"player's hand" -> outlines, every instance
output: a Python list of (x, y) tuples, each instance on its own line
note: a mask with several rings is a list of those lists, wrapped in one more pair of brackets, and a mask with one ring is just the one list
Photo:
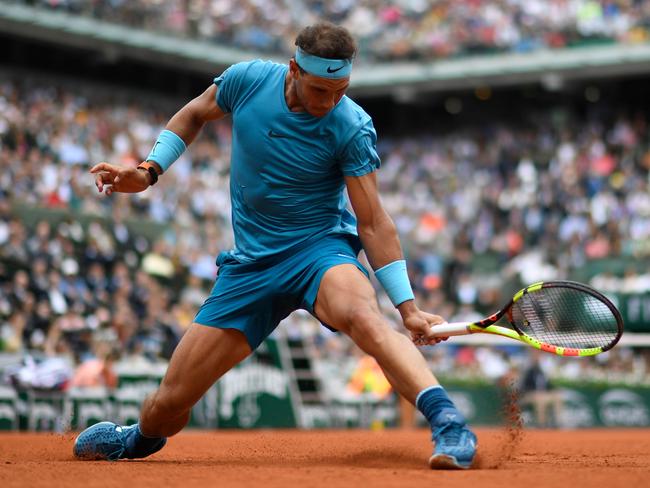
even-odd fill
[(417, 345), (434, 345), (448, 338), (435, 337), (432, 330), (433, 326), (441, 324), (446, 321), (440, 316), (421, 311), (415, 306), (414, 302), (410, 301), (403, 304), (398, 307), (405, 327), (410, 333), (412, 341)]
[(99, 192), (105, 191), (107, 196), (115, 192), (128, 193), (135, 193), (140, 192), (146, 189), (150, 186), (150, 175), (145, 171), (130, 167), (129, 168), (108, 164), (110, 163), (102, 162), (92, 167), (90, 172), (95, 175), (95, 183)]

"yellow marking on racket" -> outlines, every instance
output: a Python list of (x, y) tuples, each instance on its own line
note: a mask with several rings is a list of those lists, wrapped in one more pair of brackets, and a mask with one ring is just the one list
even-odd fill
[(513, 302), (516, 302), (526, 293), (539, 291), (542, 287), (544, 282), (537, 282), (532, 284), (527, 287), (520, 290), (515, 294), (513, 298)]

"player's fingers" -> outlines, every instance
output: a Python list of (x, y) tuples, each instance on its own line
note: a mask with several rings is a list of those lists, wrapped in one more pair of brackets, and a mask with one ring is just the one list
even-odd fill
[(432, 314), (427, 314), (427, 320), (430, 326), (438, 325), (444, 323), (445, 323), (445, 319), (442, 317), (438, 315)]
[(423, 337), (416, 339), (413, 341), (416, 345), (420, 346), (424, 346), (426, 345), (430, 346), (434, 346), (440, 342), (441, 342), (448, 339), (446, 338), (437, 338), (429, 339)]
[(437, 344), (443, 340), (446, 340), (446, 338), (442, 339), (441, 338), (427, 339), (423, 337), (419, 337), (412, 340), (415, 345), (420, 346), (424, 346), (428, 345), (432, 346)]
[(111, 172), (115, 172), (116, 168), (108, 163), (104, 162), (100, 162), (94, 166), (90, 169), (90, 173), (97, 173), (101, 171)]
[(428, 342), (429, 345), (434, 345), (439, 343), (448, 339), (448, 337), (435, 337), (437, 338), (430, 339)]
[(95, 177), (95, 184), (97, 188), (100, 193), (103, 191), (103, 179), (101, 175), (102, 174), (100, 174)]
[(446, 336), (440, 336), (436, 335), (435, 330), (435, 325), (439, 325), (445, 323), (444, 319), (442, 323), (436, 324), (432, 326), (427, 325), (426, 330), (426, 334), (424, 334), (424, 339), (428, 345), (434, 345), (442, 341), (445, 341), (450, 337)]
[(95, 184), (99, 192), (103, 191), (105, 185), (112, 185), (114, 181), (114, 177), (108, 172), (101, 172), (96, 174), (95, 179)]
[(429, 338), (425, 340), (427, 345), (435, 345), (443, 341), (445, 341), (449, 338), (447, 337), (435, 337), (433, 338)]
[(411, 339), (412, 341), (415, 345), (420, 346), (426, 345), (430, 343), (430, 339), (426, 338), (424, 334), (417, 332), (411, 332)]
[(436, 323), (432, 324), (429, 320), (424, 325), (422, 329), (422, 336), (426, 339), (428, 343), (437, 342), (438, 338), (434, 332)]

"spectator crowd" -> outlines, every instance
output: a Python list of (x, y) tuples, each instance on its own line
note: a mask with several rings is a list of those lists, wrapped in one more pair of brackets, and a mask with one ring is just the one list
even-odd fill
[(260, 52), (288, 55), (294, 50), (293, 40), (301, 27), (322, 19), (333, 21), (349, 28), (360, 40), (362, 56), (369, 62), (396, 60), (422, 60), (501, 52), (528, 52), (543, 48), (559, 48), (595, 41), (630, 43), (646, 42), (650, 37), (650, 3), (642, 0), (339, 0), (12, 0), (20, 3), (87, 16), (101, 20), (187, 38), (195, 38)]
[[(49, 355), (68, 355), (77, 363), (99, 359), (112, 361), (121, 356), (145, 357), (152, 361), (167, 359), (208, 292), (216, 274), (215, 258), (220, 250), (232, 247), (229, 200), (230, 121), (211, 122), (189, 149), (155, 187), (140, 194), (106, 196), (97, 193), (87, 169), (101, 160), (134, 166), (148, 153), (152, 142), (174, 109), (174, 102), (158, 103), (100, 88), (4, 77), (0, 81), (0, 349), (7, 351), (39, 350)], [(466, 124), (449, 134), (421, 134), (406, 138), (379, 136), (383, 165), (378, 174), (383, 200), (402, 235), (412, 281), (422, 308), (455, 320), (471, 319), (502, 304), (504, 281), (514, 279), (521, 283), (565, 277), (591, 260), (612, 257), (647, 258), (650, 254), (650, 133), (646, 113), (623, 114), (610, 120), (567, 113), (563, 122), (542, 111), (522, 124), (500, 121), (490, 126)], [(472, 350), (450, 347), (427, 351), (436, 370), (473, 372), (490, 377), (505, 373), (510, 360), (502, 350), (487, 348)], [(317, 354), (349, 352), (350, 344), (301, 316), (287, 320), (289, 332), (304, 335)], [(646, 362), (620, 361), (634, 376)], [(499, 266), (499, 273), (481, 271), (482, 257)], [(50, 210), (49, 218), (24, 210), (24, 206)], [(390, 317), (394, 312), (382, 292), (379, 299)], [(648, 291), (648, 279), (639, 279), (636, 291)], [(592, 360), (596, 371), (617, 371)]]

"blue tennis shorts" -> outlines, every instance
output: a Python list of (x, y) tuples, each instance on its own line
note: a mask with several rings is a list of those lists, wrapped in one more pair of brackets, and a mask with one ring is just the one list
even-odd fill
[(330, 235), (298, 246), (262, 262), (241, 264), (227, 253), (221, 253), (216, 261), (219, 268), (217, 279), (211, 293), (198, 312), (194, 321), (199, 324), (220, 328), (237, 329), (244, 333), (251, 348), (256, 349), (284, 318), (297, 309), (305, 309), (314, 315), (314, 306), (322, 277), (329, 268), (342, 264), (353, 264), (368, 277), (368, 272), (356, 258), (362, 247), (357, 236), (349, 235)]

